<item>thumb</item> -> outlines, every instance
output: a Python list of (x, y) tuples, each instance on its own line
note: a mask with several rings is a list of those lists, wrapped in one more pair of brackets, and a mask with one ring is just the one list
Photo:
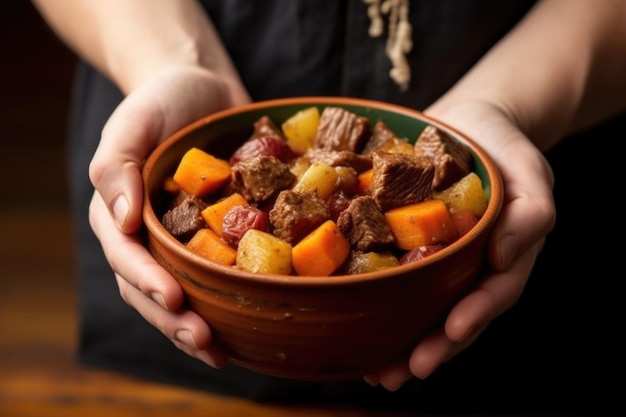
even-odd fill
[(134, 233), (141, 227), (142, 219), (143, 187), (141, 169), (143, 162), (149, 153), (161, 138), (163, 121), (157, 103), (149, 100), (142, 100), (141, 94), (128, 96), (113, 113), (107, 122), (102, 132), (100, 143), (89, 166), (89, 178), (98, 193), (106, 204), (113, 216), (118, 227), (125, 233)]

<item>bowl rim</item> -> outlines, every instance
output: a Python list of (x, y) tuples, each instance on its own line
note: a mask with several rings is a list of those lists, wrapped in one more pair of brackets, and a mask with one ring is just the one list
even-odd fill
[[(165, 247), (187, 262), (195, 264), (205, 270), (212, 271), (219, 275), (228, 275), (230, 279), (236, 279), (268, 285), (274, 284), (296, 286), (333, 286), (381, 280), (398, 275), (404, 275), (438, 262), (467, 246), (481, 234), (491, 228), (497, 219), (503, 203), (503, 185), (501, 175), (494, 161), (486, 151), (475, 141), (455, 128), (420, 111), (401, 105), (368, 99), (347, 97), (323, 96), (303, 96), (262, 100), (226, 109), (206, 115), (174, 132), (156, 146), (145, 161), (142, 168), (143, 200), (142, 215), (145, 226), (152, 235)], [(167, 231), (157, 216), (152, 206), (147, 185), (154, 165), (162, 154), (187, 134), (215, 121), (235, 116), (241, 112), (256, 111), (272, 107), (308, 105), (332, 105), (345, 106), (370, 107), (419, 119), (446, 131), (467, 144), (483, 166), (490, 183), (490, 197), (486, 210), (475, 226), (463, 236), (441, 250), (421, 260), (387, 269), (357, 274), (348, 274), (325, 276), (313, 276), (285, 275), (248, 272), (232, 266), (220, 265), (190, 251)]]

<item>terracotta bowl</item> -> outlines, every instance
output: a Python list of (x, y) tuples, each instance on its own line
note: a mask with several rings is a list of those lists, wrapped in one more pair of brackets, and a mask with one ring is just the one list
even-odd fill
[[(347, 98), (305, 97), (260, 102), (210, 115), (182, 129), (163, 142), (148, 158), (143, 169), (145, 190), (144, 219), (147, 229), (147, 246), (158, 262), (176, 278), (186, 293), (190, 308), (204, 318), (212, 330), (216, 341), (227, 349), (234, 363), (254, 371), (284, 378), (306, 380), (335, 380), (360, 377), (407, 355), (429, 331), (442, 323), (451, 307), (475, 282), (484, 264), (486, 240), (500, 210), (503, 197), (501, 178), (490, 157), (470, 139), (449, 127), (414, 110), (379, 102)], [(185, 151), (194, 146), (226, 158), (250, 136), (254, 122), (264, 115), (279, 123), (296, 112), (312, 105), (323, 106), (339, 106), (368, 117), (373, 122), (380, 118), (400, 137), (416, 138), (426, 125), (435, 125), (469, 147), (473, 154), (475, 168), (490, 196), (487, 210), (474, 228), (450, 246), (420, 261), (377, 272), (327, 277), (309, 277), (255, 274), (216, 264), (197, 256), (169, 234), (160, 221), (164, 179), (173, 172)]]

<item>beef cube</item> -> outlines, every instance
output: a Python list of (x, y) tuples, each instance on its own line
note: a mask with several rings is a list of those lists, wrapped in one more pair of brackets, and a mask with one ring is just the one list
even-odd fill
[(430, 159), (401, 153), (393, 153), (377, 151), (373, 153), (373, 173), (370, 194), (374, 199), (383, 212), (395, 208), (423, 201), (432, 198), (432, 185), (435, 172), (435, 168)]
[(269, 213), (270, 219), (273, 229), (273, 234), (293, 245), (299, 241), (315, 228), (330, 218), (330, 211), (327, 203), (319, 197), (316, 190), (301, 191), (285, 190), (280, 192), (273, 207)]
[(286, 140), (282, 132), (267, 115), (263, 116), (254, 123), (254, 131), (250, 139), (262, 137), (274, 137)]
[(414, 149), (416, 155), (429, 158), (432, 160), (435, 166), (435, 175), (433, 181), (433, 190), (440, 191), (448, 187), (469, 173), (472, 167), (472, 157), (469, 149), (462, 144), (456, 141), (445, 132), (432, 125), (426, 127), (417, 139)]
[(348, 151), (360, 153), (366, 141), (370, 135), (370, 124), (367, 118), (338, 107), (326, 107), (321, 114), (316, 138), (314, 143), (314, 147), (326, 150), (341, 151)]
[(201, 215), (201, 211), (208, 205), (196, 196), (188, 195), (181, 203), (169, 210), (163, 215), (162, 222), (163, 226), (175, 237), (184, 243), (190, 238), (200, 229), (206, 227), (203, 217)]
[(382, 121), (378, 121), (375, 125), (371, 136), (366, 143), (362, 152), (365, 155), (369, 155), (375, 151), (381, 149), (388, 143), (396, 138), (395, 133)]
[(231, 185), (234, 190), (239, 193), (250, 203), (260, 203), (273, 197), (283, 190), (291, 186), (295, 180), (295, 175), (289, 170), (289, 166), (275, 157), (266, 155), (260, 155), (239, 162), (232, 166), (232, 178)]
[(394, 237), (392, 232), (385, 219), (385, 217), (374, 200), (371, 196), (361, 196), (353, 199), (347, 208), (338, 216), (337, 225), (339, 229), (346, 237), (350, 243), (352, 248), (358, 251), (365, 252), (383, 250), (389, 247), (394, 241)]
[(334, 167), (343, 166), (354, 168), (359, 173), (371, 168), (372, 164), (371, 160), (371, 156), (367, 156), (350, 151), (338, 151), (315, 148), (309, 148), (304, 156), (310, 163), (320, 161)]

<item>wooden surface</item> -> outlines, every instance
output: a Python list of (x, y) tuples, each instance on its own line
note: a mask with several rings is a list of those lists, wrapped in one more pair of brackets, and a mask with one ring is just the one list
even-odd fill
[(0, 417), (74, 417), (205, 416), (306, 417), (339, 416), (354, 417), (403, 415), (342, 408), (323, 408), (264, 405), (177, 387), (148, 382), (117, 373), (85, 368), (75, 361), (76, 331), (76, 289), (73, 273), (73, 252), (64, 163), (64, 144), (68, 97), (74, 58), (45, 25), (27, 0), (10, 0), (3, 3), (0, 28), (0, 40), (4, 56), (0, 78), (0, 172)]

